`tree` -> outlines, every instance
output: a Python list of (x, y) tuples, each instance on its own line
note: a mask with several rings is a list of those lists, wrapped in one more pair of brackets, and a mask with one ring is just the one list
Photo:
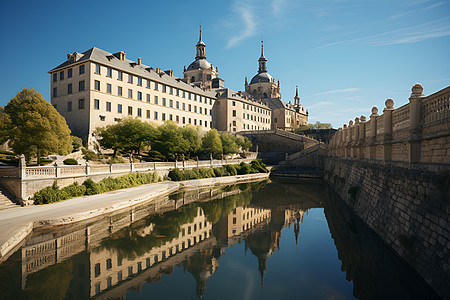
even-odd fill
[(219, 155), (223, 153), (222, 143), (218, 131), (215, 129), (210, 129), (203, 138), (202, 141), (202, 150), (206, 152), (207, 153), (212, 153), (215, 157), (219, 157)]
[(331, 123), (322, 123), (318, 121), (317, 120), (315, 124), (308, 124), (308, 128), (311, 129), (328, 129), (332, 128)]
[(175, 159), (175, 154), (187, 154), (190, 148), (189, 143), (186, 139), (183, 138), (182, 130), (175, 123), (171, 121), (167, 121), (162, 125), (157, 128), (157, 132), (156, 136), (155, 141), (152, 145), (152, 150), (158, 151), (168, 159), (173, 160)]
[(69, 154), (72, 150), (72, 142), (70, 136), (70, 131), (64, 118), (57, 112), (55, 108), (42, 97), (42, 95), (35, 90), (25, 88), (11, 99), (4, 109), (4, 113), (0, 120), (0, 133), (4, 139), (9, 139), (9, 146), (18, 154), (25, 154), (26, 159), (29, 160), (37, 155), (38, 163), (40, 163), (40, 157), (46, 155), (55, 153), (61, 155)]
[(78, 151), (83, 145), (82, 143), (82, 139), (76, 136), (72, 135), (69, 137), (71, 137), (72, 145), (74, 151)]
[(199, 128), (191, 125), (188, 125), (180, 130), (182, 134), (184, 140), (185, 139), (188, 145), (188, 150), (184, 154), (190, 157), (194, 155), (200, 150), (201, 144), (201, 140), (199, 130)]
[(114, 124), (108, 125), (105, 127), (97, 127), (95, 132), (98, 137), (98, 141), (101, 147), (107, 149), (112, 149), (114, 153), (115, 158), (118, 152), (132, 153), (133, 151), (138, 154), (139, 154), (143, 147), (150, 146), (155, 137), (155, 128), (150, 124), (137, 119), (129, 118), (125, 118)]
[(233, 135), (223, 133), (225, 134), (221, 134), (220, 137), (222, 145), (223, 150), (223, 154), (231, 154), (238, 153), (239, 151), (239, 146), (237, 143), (237, 138)]
[(246, 137), (237, 137), (236, 135), (236, 143), (240, 146), (242, 150), (244, 150), (248, 151), (252, 146), (252, 144), (250, 140)]

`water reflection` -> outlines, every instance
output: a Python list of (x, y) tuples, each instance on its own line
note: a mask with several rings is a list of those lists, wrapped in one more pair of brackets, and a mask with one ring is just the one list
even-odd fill
[[(73, 225), (37, 231), (27, 240), (25, 245), (0, 266), (0, 299), (83, 299), (94, 298), (101, 299), (134, 298), (138, 290), (141, 297), (158, 296), (157, 290), (148, 289), (167, 280), (169, 273), (179, 289), (164, 290), (159, 296), (196, 297), (227, 298), (227, 292), (217, 285), (214, 279), (231, 282), (241, 275), (229, 269), (233, 262), (240, 263), (241, 274), (247, 265), (258, 273), (258, 279), (268, 298), (289, 297), (321, 298), (332, 295), (347, 299), (353, 296), (362, 299), (395, 299), (420, 297), (430, 299), (436, 296), (426, 284), (396, 257), (329, 192), (320, 181), (306, 182), (278, 180), (269, 184), (265, 182), (182, 192), (129, 210)], [(188, 295), (181, 287), (186, 278), (179, 278), (180, 268), (195, 280), (195, 286), (188, 287)], [(262, 298), (255, 293), (258, 287), (245, 286), (245, 282), (235, 291), (236, 296), (244, 289), (250, 290), (249, 298)], [(325, 258), (309, 267), (308, 254), (314, 257), (322, 255), (327, 248)], [(314, 223), (314, 218), (324, 213), (328, 222)], [(333, 267), (338, 258), (342, 261), (341, 268), (346, 274)], [(242, 245), (245, 256), (245, 263), (233, 248), (239, 252)], [(264, 279), (270, 268), (274, 278)], [(330, 242), (330, 232), (338, 253)], [(312, 274), (323, 268), (325, 272)], [(314, 215), (307, 219), (311, 210)], [(310, 241), (319, 241), (317, 245)], [(256, 258), (257, 264), (251, 263)]]

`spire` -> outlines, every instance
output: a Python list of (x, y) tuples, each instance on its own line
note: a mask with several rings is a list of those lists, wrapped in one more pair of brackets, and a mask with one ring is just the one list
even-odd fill
[(267, 60), (264, 56), (263, 43), (263, 41), (261, 41), (261, 56), (258, 61), (259, 63), (259, 68), (258, 73), (268, 72), (267, 71), (267, 66), (266, 64)]
[(206, 59), (205, 53), (205, 49), (206, 45), (205, 44), (202, 40), (201, 25), (198, 26), (200, 26), (199, 35), (199, 40), (197, 44), (196, 45), (197, 50), (196, 52), (196, 56), (195, 58), (196, 60), (201, 59)]
[(295, 96), (297, 99), (298, 95), (298, 86), (296, 86), (296, 96)]
[(298, 86), (296, 86), (296, 93), (294, 99), (294, 105), (296, 106), (300, 106), (300, 97), (298, 95)]

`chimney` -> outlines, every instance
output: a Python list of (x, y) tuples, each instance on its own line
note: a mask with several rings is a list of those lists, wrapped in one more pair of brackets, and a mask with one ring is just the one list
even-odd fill
[(73, 54), (69, 53), (67, 55), (67, 61), (69, 61), (72, 55)]
[(141, 65), (141, 58), (139, 56), (137, 63), (139, 65)]
[(120, 51), (119, 54), (119, 59), (122, 61), (124, 61), (126, 57), (126, 53), (124, 51)]
[(173, 70), (168, 70), (164, 71), (165, 73), (171, 77), (173, 77)]

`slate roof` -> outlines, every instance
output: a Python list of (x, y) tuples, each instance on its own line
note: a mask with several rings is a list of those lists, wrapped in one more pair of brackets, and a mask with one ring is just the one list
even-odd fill
[(209, 97), (214, 97), (216, 92), (210, 91), (205, 91), (198, 87), (185, 83), (180, 78), (168, 75), (162, 72), (158, 73), (151, 67), (142, 64), (138, 66), (137, 62), (127, 59), (122, 61), (113, 54), (98, 48), (94, 47), (80, 54), (81, 56), (77, 61), (66, 61), (49, 71), (48, 73), (73, 65), (86, 61), (90, 61), (125, 72), (126, 73), (152, 80), (153, 81), (170, 86), (194, 93), (200, 93)]

